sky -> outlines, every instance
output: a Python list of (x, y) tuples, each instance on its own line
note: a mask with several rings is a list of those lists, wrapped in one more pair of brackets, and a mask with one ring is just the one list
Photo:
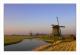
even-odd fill
[(54, 24), (58, 24), (57, 23), (56, 17), (58, 17), (59, 21), (59, 24), (63, 26), (65, 26), (65, 28), (61, 28), (62, 32), (62, 34), (75, 34), (76, 32), (76, 5), (74, 4), (5, 4), (4, 7), (4, 34), (12, 34), (10, 35), (15, 34), (29, 34), (30, 32), (35, 33), (48, 33), (48, 34), (52, 32), (52, 26), (50, 25)]

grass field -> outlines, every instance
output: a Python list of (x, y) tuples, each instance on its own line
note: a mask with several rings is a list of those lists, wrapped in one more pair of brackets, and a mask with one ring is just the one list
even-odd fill
[(4, 38), (4, 45), (9, 45), (13, 44), (18, 43), (25, 39), (31, 39), (33, 38), (27, 35), (5, 35)]
[(4, 45), (8, 45), (17, 43), (22, 41), (23, 39), (23, 37), (19, 36), (20, 37), (16, 36), (10, 36), (12, 35), (8, 36), (10, 35), (7, 36), (7, 34), (4, 38)]

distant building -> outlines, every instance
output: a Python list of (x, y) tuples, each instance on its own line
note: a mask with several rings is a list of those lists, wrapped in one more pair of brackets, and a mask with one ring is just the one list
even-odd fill
[(58, 25), (52, 25), (52, 35), (55, 36), (60, 36), (61, 32), (60, 34), (60, 29)]
[(58, 24), (57, 25), (53, 25), (52, 23), (51, 27), (52, 25), (52, 32), (51, 36), (55, 38), (59, 38), (58, 37), (61, 39), (62, 38), (61, 33), (61, 29), (60, 28), (65, 26), (61, 26), (59, 25), (58, 16), (57, 19)]

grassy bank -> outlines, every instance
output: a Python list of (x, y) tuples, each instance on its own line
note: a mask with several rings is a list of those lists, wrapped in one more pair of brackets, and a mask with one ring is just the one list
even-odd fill
[(58, 38), (55, 38), (55, 41), (54, 38), (49, 38), (51, 37), (45, 36), (41, 37), (40, 39), (46, 42), (51, 43), (46, 45), (45, 45), (37, 47), (38, 48), (33, 49), (33, 51), (75, 51), (76, 49), (76, 38), (74, 36), (70, 35), (66, 36), (59, 40)]
[(73, 41), (67, 42), (69, 41), (65, 42), (63, 41), (61, 42), (57, 41), (59, 42), (55, 42), (51, 44), (41, 46), (34, 49), (32, 50), (35, 51), (76, 51), (76, 41), (75, 40)]
[(76, 51), (76, 41), (72, 41), (70, 42), (62, 42), (58, 44), (52, 46), (45, 50), (50, 51)]
[(8, 45), (17, 43), (21, 42), (24, 38), (20, 36), (19, 37), (17, 36), (13, 36), (9, 35), (7, 36), (8, 35), (4, 36), (4, 45)]

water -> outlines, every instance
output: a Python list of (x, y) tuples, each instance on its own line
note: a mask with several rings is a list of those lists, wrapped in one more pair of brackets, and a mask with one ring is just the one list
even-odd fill
[(24, 39), (23, 41), (19, 43), (6, 46), (4, 48), (5, 51), (32, 51), (33, 49), (42, 45), (49, 44), (45, 42), (40, 40), (34, 39)]

